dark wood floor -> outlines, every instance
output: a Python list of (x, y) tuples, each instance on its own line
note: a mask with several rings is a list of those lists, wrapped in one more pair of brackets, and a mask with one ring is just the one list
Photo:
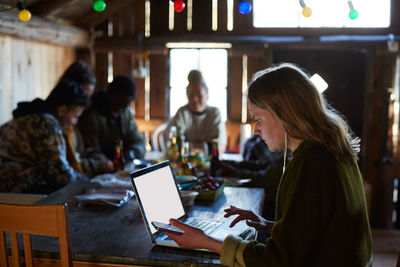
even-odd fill
[(373, 267), (392, 267), (396, 266), (396, 264), (400, 251), (400, 230), (386, 230), (374, 229), (372, 230), (373, 244)]

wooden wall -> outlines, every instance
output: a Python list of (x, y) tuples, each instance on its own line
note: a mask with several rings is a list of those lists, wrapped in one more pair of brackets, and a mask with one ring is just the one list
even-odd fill
[(11, 111), (15, 108), (17, 103), (21, 101), (29, 101), (37, 97), (45, 98), (56, 83), (63, 72), (75, 59), (75, 53), (74, 48), (42, 43), (29, 40), (24, 40), (15, 38), (8, 35), (0, 35), (0, 125), (11, 119)]

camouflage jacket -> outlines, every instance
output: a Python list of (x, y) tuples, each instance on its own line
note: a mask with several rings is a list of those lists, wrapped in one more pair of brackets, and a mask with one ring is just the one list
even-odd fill
[(58, 121), (52, 114), (46, 113), (34, 113), (13, 119), (0, 127), (0, 191), (5, 192), (44, 193), (49, 193), (76, 179), (88, 179), (84, 175), (74, 170), (69, 164), (66, 157), (66, 147), (61, 126)]

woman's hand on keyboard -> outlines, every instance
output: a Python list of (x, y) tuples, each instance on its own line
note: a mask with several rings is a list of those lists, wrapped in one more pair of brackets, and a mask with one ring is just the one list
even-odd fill
[(232, 227), (238, 223), (239, 221), (246, 220), (246, 224), (251, 227), (254, 227), (257, 231), (262, 232), (270, 232), (274, 223), (273, 221), (269, 221), (249, 210), (246, 210), (240, 209), (234, 206), (230, 206), (230, 208), (223, 210), (227, 213), (223, 216), (226, 218), (229, 217), (233, 215), (238, 215), (232, 222), (229, 227)]
[(206, 249), (217, 253), (221, 253), (222, 247), (222, 242), (214, 239), (204, 234), (204, 232), (200, 229), (193, 227), (174, 219), (170, 219), (170, 224), (182, 229), (185, 233), (181, 235), (176, 235), (168, 233), (165, 233), (179, 245), (179, 247), (189, 249)]

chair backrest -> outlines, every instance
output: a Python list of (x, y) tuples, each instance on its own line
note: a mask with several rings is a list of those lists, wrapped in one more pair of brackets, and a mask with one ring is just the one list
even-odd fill
[(167, 128), (168, 123), (162, 123), (155, 129), (152, 136), (152, 140), (153, 150), (156, 151), (165, 151), (165, 144), (164, 140), (163, 135), (164, 130)]
[(227, 121), (225, 125), (226, 125), (227, 143), (226, 151), (229, 152), (240, 153), (240, 141), (241, 127), (242, 123), (241, 122)]
[[(36, 235), (58, 237), (60, 249), (60, 258), (61, 266), (72, 266), (72, 258), (68, 214), (68, 208), (66, 204), (42, 205), (26, 205), (8, 204), (0, 203), (0, 266), (16, 266), (20, 266), (20, 254), (18, 242), (17, 233), (22, 233), (24, 246), (25, 266), (33, 266), (32, 244), (31, 235)], [(9, 232), (11, 248), (11, 264), (8, 265), (8, 259), (5, 232)]]

